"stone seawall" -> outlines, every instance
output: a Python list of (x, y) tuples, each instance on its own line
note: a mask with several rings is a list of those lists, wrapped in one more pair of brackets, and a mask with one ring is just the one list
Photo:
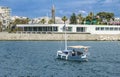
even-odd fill
[[(41, 41), (45, 40), (52, 41), (60, 40), (64, 40), (64, 34), (20, 34), (6, 33), (2, 34), (4, 33), (0, 33), (0, 40), (43, 40)], [(116, 34), (118, 35), (105, 35), (107, 34), (103, 35), (99, 35), (85, 34), (67, 34), (67, 38), (68, 40), (79, 41), (111, 41), (116, 40), (114, 41), (119, 40), (120, 40), (120, 35)]]

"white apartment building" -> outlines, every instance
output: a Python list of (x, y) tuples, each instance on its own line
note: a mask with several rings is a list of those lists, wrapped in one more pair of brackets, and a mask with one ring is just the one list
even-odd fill
[(0, 21), (2, 24), (1, 28), (2, 26), (2, 30), (5, 30), (8, 25), (9, 25), (11, 13), (11, 9), (9, 7), (1, 6), (0, 7)]

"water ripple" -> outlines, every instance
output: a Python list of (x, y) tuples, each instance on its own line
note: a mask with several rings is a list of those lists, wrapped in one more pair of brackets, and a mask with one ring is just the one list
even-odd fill
[[(70, 61), (60, 60), (56, 59), (56, 51), (58, 50), (59, 46), (59, 45), (58, 41), (1, 41), (0, 44), (0, 77), (119, 77), (120, 75), (120, 68), (119, 70), (120, 64), (120, 51), (119, 53), (120, 48), (118, 43), (120, 43), (120, 42), (102, 42), (96, 41), (98, 42), (92, 41), (72, 41), (68, 42), (68, 45), (87, 45), (91, 46), (90, 50), (88, 51), (90, 52), (89, 61), (87, 62), (82, 62)], [(64, 48), (63, 46), (62, 48)]]

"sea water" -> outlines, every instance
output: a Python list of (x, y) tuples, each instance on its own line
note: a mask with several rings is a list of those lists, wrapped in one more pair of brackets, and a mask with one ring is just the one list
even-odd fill
[(118, 41), (69, 41), (68, 43), (69, 47), (71, 45), (83, 45), (90, 46), (89, 53), (89, 58), (88, 62), (82, 62), (70, 61), (60, 60), (56, 59), (56, 54), (57, 50), (62, 49), (64, 49), (64, 42), (58, 41), (0, 41), (0, 77), (120, 77), (120, 42)]

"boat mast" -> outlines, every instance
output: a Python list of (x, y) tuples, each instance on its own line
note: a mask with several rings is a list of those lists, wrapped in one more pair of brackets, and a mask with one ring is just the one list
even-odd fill
[(67, 50), (67, 39), (66, 28), (66, 24), (64, 22), (65, 32), (65, 50)]
[(67, 17), (65, 15), (62, 19), (64, 22), (64, 26), (63, 27), (64, 31), (65, 35), (64, 33), (65, 41), (65, 50), (67, 50), (67, 40), (66, 27), (66, 23), (65, 22), (67, 21)]

